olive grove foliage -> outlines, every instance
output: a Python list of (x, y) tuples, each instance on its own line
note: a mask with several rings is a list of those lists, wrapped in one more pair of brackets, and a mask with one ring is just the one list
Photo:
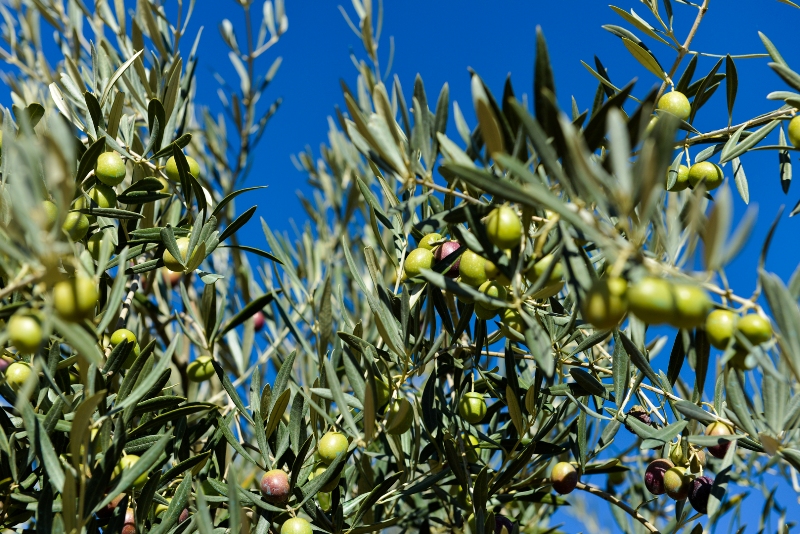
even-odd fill
[[(257, 142), (279, 102), (260, 104), (280, 61), (262, 66), (261, 58), (289, 27), (282, 2), (239, 2), (248, 28), (238, 29), (225, 19), (218, 27), (240, 81), (238, 89), (219, 78), (224, 116), (216, 117), (194, 103), (197, 38), (184, 32), (195, 3), (177, 2), (176, 19), (157, 0), (138, 0), (127, 12), (124, 1), (12, 0), (3, 6), (3, 57), (14, 73), (5, 75), (15, 105), (3, 112), (0, 253), (0, 318), (35, 317), (43, 330), (38, 349), (21, 351), (11, 326), (0, 333), (6, 363), (27, 361), (32, 371), (25, 381), (0, 383), (0, 524), (40, 532), (279, 532), (289, 517), (303, 517), (323, 532), (558, 532), (550, 518), (561, 507), (607, 501), (621, 532), (702, 532), (721, 521), (755, 521), (741, 487), (766, 494), (761, 524), (788, 533), (799, 490), (800, 275), (785, 283), (761, 269), (756, 294), (744, 297), (728, 287), (723, 269), (746, 242), (755, 219), (750, 213), (733, 229), (733, 186), (747, 203), (746, 152), (758, 148), (781, 153), (780, 179), (792, 176), (783, 127), (800, 105), (800, 79), (763, 34), (767, 54), (722, 57), (708, 74), (699, 73), (693, 42), (709, 3), (645, 1), (647, 17), (614, 6), (618, 25), (604, 26), (643, 67), (627, 77), (656, 75), (662, 85), (614, 84), (599, 59), (586, 68), (599, 81), (595, 101), (560, 111), (545, 38), (537, 31), (532, 97), (518, 97), (509, 78), (499, 98), (472, 72), (472, 103), (478, 123), (470, 126), (445, 85), (433, 100), (418, 76), (409, 92), (378, 60), (383, 10), (368, 0), (354, 0), (345, 18), (364, 43), (355, 84), (343, 83), (344, 105), (330, 122), (329, 138), (318, 157), (309, 151), (297, 158), (314, 191), (302, 200), (310, 220), (294, 239), (262, 225), (269, 252), (238, 244), (236, 233), (256, 209), (236, 210)], [(631, 313), (615, 328), (598, 329), (585, 320), (583, 309), (595, 285), (609, 277), (624, 278), (630, 286), (655, 276), (712, 294), (717, 308), (769, 317), (776, 334), (759, 344), (740, 333), (717, 353), (703, 327), (655, 330)], [(699, 133), (691, 121), (721, 87), (731, 116), (737, 93), (737, 61), (770, 61), (776, 109), (744, 123)], [(493, 263), (508, 289), (504, 300), (448, 276), (455, 256), (440, 259), (416, 276), (405, 276), (404, 261), (424, 236), (432, 232)], [(662, 457), (684, 462), (692, 478), (707, 475), (714, 481), (704, 515), (684, 499), (652, 496), (644, 484), (647, 464)], [(61, 310), (54, 287), (71, 276), (93, 279), (100, 293), (92, 318), (71, 321)], [(98, 186), (94, 163), (105, 150), (121, 154), (128, 168), (113, 207), (100, 207), (90, 192)], [(486, 217), (499, 205), (511, 206), (524, 225), (518, 245), (505, 252), (491, 239)], [(709, 195), (704, 181), (674, 193), (679, 167), (711, 159), (723, 165), (724, 184)], [(287, 471), (291, 496), (278, 504), (257, 489), (264, 471)], [(670, 86), (692, 99), (687, 122), (653, 109)], [(555, 494), (550, 473), (556, 462), (571, 462), (581, 476), (570, 495)], [(348, 437), (347, 451), (331, 459), (317, 455), (317, 440), (332, 429)], [(488, 410), (472, 424), (457, 409), (466, 392), (483, 394)], [(198, 383), (189, 362), (210, 354), (214, 375)], [(54, 65), (42, 52), (42, 39), (53, 32), (62, 55)], [(69, 213), (85, 214), (89, 232), (61, 231)], [(688, 36), (672, 32), (673, 10), (695, 22)], [(163, 269), (165, 252), (180, 260), (181, 281)], [(394, 408), (400, 398), (411, 402), (410, 430), (396, 431), (408, 420)], [(132, 331), (138, 343), (109, 343), (119, 327)], [(730, 425), (724, 438), (703, 433), (715, 421)], [(178, 180), (163, 182), (168, 158), (174, 158)], [(668, 353), (666, 369), (651, 365), (654, 356)], [(56, 221), (48, 220), (44, 200), (56, 205)], [(495, 307), (494, 317), (480, 320), (473, 312)], [(123, 456), (140, 458), (125, 469), (115, 469)], [(178, 238), (189, 238), (188, 254), (181, 256)], [(188, 155), (201, 163), (195, 177)], [(721, 449), (720, 459), (702, 452)]]

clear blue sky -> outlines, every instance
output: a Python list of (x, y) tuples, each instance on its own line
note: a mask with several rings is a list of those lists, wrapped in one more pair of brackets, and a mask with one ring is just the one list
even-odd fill
[[(387, 2), (382, 43), (382, 67), (386, 66), (389, 36), (394, 36), (396, 49), (392, 71), (398, 75), (408, 96), (416, 73), (422, 75), (430, 101), (448, 81), (452, 100), (458, 101), (470, 125), (476, 124), (472, 112), (468, 67), (475, 69), (499, 98), (506, 75), (510, 73), (517, 94), (531, 94), (535, 27), (541, 25), (547, 38), (555, 72), (557, 94), (563, 109), (569, 109), (571, 96), (575, 96), (581, 110), (590, 108), (597, 82), (580, 63), (580, 59), (592, 65), (594, 54), (601, 58), (617, 87), (638, 76), (637, 92), (641, 95), (658, 81), (630, 57), (619, 39), (601, 28), (604, 23), (630, 27), (603, 2), (584, 0), (563, 0), (558, 2), (449, 0)], [(351, 49), (364, 58), (361, 43), (342, 19), (335, 1), (286, 1), (291, 26), (273, 53), (284, 57), (283, 65), (268, 95), (284, 97), (284, 103), (265, 135), (249, 185), (269, 184), (269, 190), (249, 198), (260, 204), (259, 214), (275, 229), (291, 231), (290, 218), (300, 225), (305, 220), (296, 192), (309, 192), (304, 175), (295, 169), (289, 158), (308, 145), (316, 150), (327, 138), (327, 119), (336, 105), (342, 106), (339, 79), (354, 87), (356, 74), (348, 55)], [(748, 296), (755, 286), (755, 271), (761, 244), (780, 204), (787, 205), (766, 266), (787, 281), (800, 259), (800, 251), (793, 245), (800, 221), (788, 218), (788, 213), (800, 197), (798, 186), (791, 187), (787, 196), (780, 188), (777, 153), (763, 152), (748, 155), (742, 160), (750, 183), (751, 205), (758, 205), (760, 218), (749, 245), (728, 269), (729, 280), (737, 293)], [(764, 52), (757, 31), (765, 32), (792, 66), (800, 72), (800, 52), (795, 43), (800, 11), (775, 0), (714, 2), (691, 49), (720, 54), (743, 54)], [(770, 91), (789, 89), (767, 66), (767, 59), (737, 60), (740, 82), (734, 124), (779, 106), (765, 99)], [(216, 85), (203, 69), (228, 63), (224, 52), (210, 32), (203, 37), (201, 73), (208, 81), (198, 96), (202, 102), (214, 102)], [(699, 114), (695, 124), (702, 132), (726, 126), (727, 121), (724, 85)], [(673, 2), (679, 38), (684, 38), (694, 18), (695, 9)], [(195, 22), (213, 30), (218, 23), (219, 10), (200, 9)], [(267, 246), (256, 220), (250, 222), (243, 238), (255, 246)], [(674, 52), (645, 38), (666, 69), (673, 63)], [(800, 509), (790, 488), (785, 488), (781, 502), (800, 517)], [(566, 532), (578, 532), (584, 529), (566, 513), (558, 515)], [(647, 8), (642, 3), (624, 0), (616, 4), (635, 11), (646, 18)], [(696, 78), (708, 72), (716, 60), (703, 57), (699, 63)], [(735, 224), (747, 208), (735, 192)], [(757, 525), (762, 502), (754, 503), (750, 527)], [(589, 497), (588, 506), (602, 508), (606, 504)], [(448, 131), (453, 139), (459, 139), (452, 124)], [(665, 368), (667, 355), (654, 362)], [(613, 525), (607, 515), (603, 524)], [(707, 390), (714, 388), (709, 378)]]

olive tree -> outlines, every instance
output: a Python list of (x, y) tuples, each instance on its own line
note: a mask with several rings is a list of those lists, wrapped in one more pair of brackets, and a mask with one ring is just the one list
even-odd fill
[[(445, 86), (430, 101), (423, 81), (390, 80), (379, 51), (383, 7), (356, 0), (345, 20), (364, 42), (356, 80), (342, 83), (344, 105), (331, 121), (327, 145), (297, 156), (314, 193), (302, 199), (309, 221), (293, 239), (262, 222), (267, 251), (238, 242), (236, 233), (256, 209), (236, 210), (249, 189), (236, 189), (254, 165), (253, 150), (278, 104), (259, 105), (279, 62), (260, 72), (261, 58), (289, 27), (282, 1), (240, 2), (247, 28), (222, 20), (219, 31), (241, 83), (222, 86), (224, 117), (194, 105), (197, 40), (184, 63), (180, 45), (194, 4), (179, 4), (175, 21), (156, 0), (140, 0), (128, 14), (122, 1), (97, 1), (93, 10), (78, 2), (19, 0), (4, 8), (4, 60), (17, 69), (7, 79), (15, 106), (3, 112), (0, 269), (5, 367), (0, 415), (0, 521), (5, 528), (46, 532), (421, 532), (553, 532), (559, 509), (572, 504), (588, 519), (601, 501), (624, 532), (700, 532), (754, 517), (739, 487), (759, 488), (767, 497), (760, 521), (788, 533), (799, 488), (800, 275), (785, 282), (764, 269), (770, 236), (763, 247), (755, 294), (743, 296), (727, 283), (725, 268), (746, 243), (756, 219), (750, 211), (733, 230), (734, 187), (746, 203), (750, 195), (742, 163), (755, 148), (780, 153), (779, 179), (791, 176), (790, 152), (800, 145), (800, 93), (800, 79), (764, 34), (765, 53), (720, 57), (709, 73), (697, 73), (700, 51), (691, 47), (710, 3), (644, 1), (646, 17), (614, 6), (617, 23), (604, 26), (642, 66), (628, 78), (655, 76), (659, 83), (613, 84), (600, 60), (585, 65), (598, 84), (594, 101), (562, 111), (544, 34), (536, 30), (533, 95), (517, 97), (510, 78), (497, 98), (477, 72), (471, 72), (472, 126)], [(733, 125), (739, 61), (764, 61), (772, 72), (774, 110)], [(710, 132), (697, 131), (693, 119), (723, 86), (729, 120)], [(62, 55), (52, 68), (39, 42), (43, 26), (54, 32)], [(687, 36), (672, 29), (675, 17), (693, 21)]]

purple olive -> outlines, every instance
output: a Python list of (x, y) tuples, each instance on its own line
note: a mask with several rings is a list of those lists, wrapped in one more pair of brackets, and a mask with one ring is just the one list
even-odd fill
[(271, 503), (282, 503), (287, 501), (289, 496), (289, 480), (287, 475), (283, 470), (275, 469), (265, 473), (261, 480), (260, 487), (265, 500)]
[(709, 476), (703, 476), (695, 479), (691, 484), (689, 492), (688, 499), (692, 507), (699, 513), (706, 514), (708, 502), (713, 484), (714, 481)]
[(507, 533), (509, 534), (513, 531), (514, 522), (508, 518), (499, 514), (495, 514), (495, 534), (503, 534), (503, 528), (505, 528)]
[(178, 523), (180, 524), (181, 523), (188, 519), (189, 516), (189, 512), (188, 508), (184, 508), (179, 517)]
[[(450, 255), (456, 253), (461, 247), (460, 243), (453, 241), (447, 241), (435, 249), (434, 256), (435, 260), (440, 261), (444, 259), (446, 260)], [(460, 256), (449, 269), (443, 273), (446, 277), (455, 278), (459, 275)]]
[(648, 491), (654, 495), (661, 495), (665, 493), (666, 489), (664, 483), (664, 473), (675, 465), (669, 460), (665, 459), (656, 459), (649, 464), (646, 470), (644, 481)]

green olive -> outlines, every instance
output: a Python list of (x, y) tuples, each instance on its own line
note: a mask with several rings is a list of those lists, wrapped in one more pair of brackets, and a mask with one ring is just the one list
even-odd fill
[(479, 438), (462, 431), (460, 435), (463, 442), (467, 463), (477, 463), (479, 459), (480, 445)]
[[(552, 254), (548, 254), (535, 263), (531, 269), (529, 269), (526, 275), (532, 283), (536, 283), (537, 280), (543, 276), (550, 267), (554, 260), (554, 256)], [(553, 284), (562, 280), (563, 276), (563, 266), (559, 261), (553, 268), (545, 285)]]
[(711, 301), (705, 291), (697, 286), (684, 284), (674, 284), (672, 289), (674, 304), (674, 312), (670, 322), (674, 327), (689, 329), (702, 325), (705, 321), (708, 315), (708, 311), (711, 307)]
[(667, 184), (669, 181), (669, 176), (672, 172), (676, 172), (677, 178), (673, 186), (674, 187), (669, 188), (669, 191), (676, 192), (684, 190), (689, 187), (689, 167), (683, 165), (679, 165), (677, 171), (673, 171), (672, 169), (668, 170), (667, 179)]
[(494, 318), (497, 314), (497, 309), (488, 308), (484, 305), (480, 303), (474, 303), (474, 311), (477, 318), (484, 320), (490, 320)]
[(508, 328), (516, 331), (520, 333), (524, 331), (524, 322), (520, 314), (515, 309), (508, 308), (503, 310), (502, 317), (502, 323)]
[(32, 368), (27, 362), (17, 361), (8, 366), (5, 372), (5, 376), (6, 382), (14, 392), (18, 392), (28, 380), (32, 373)]
[(769, 341), (772, 337), (773, 331), (769, 320), (757, 314), (754, 313), (745, 315), (738, 320), (737, 325), (737, 330), (743, 334), (751, 344), (756, 345)]
[(405, 260), (404, 267), (405, 273), (408, 278), (412, 278), (420, 275), (423, 269), (429, 269), (433, 266), (434, 258), (432, 251), (425, 248), (417, 248), (409, 253)]
[(410, 402), (404, 398), (400, 398), (393, 401), (390, 406), (388, 412), (387, 424), (385, 429), (388, 434), (397, 435), (403, 434), (411, 428), (414, 419), (413, 412), (413, 408)]
[(659, 100), (657, 104), (657, 109), (670, 113), (674, 115), (683, 121), (687, 121), (691, 114), (691, 105), (688, 99), (683, 93), (676, 91), (672, 91), (664, 94)]
[(99, 182), (88, 192), (88, 194), (91, 200), (100, 208), (108, 209), (108, 208), (117, 208), (117, 196), (115, 191), (112, 187)]
[(444, 240), (443, 236), (437, 233), (430, 233), (421, 238), (418, 243), (418, 248), (428, 249), (432, 251), (435, 247), (434, 243)]
[[(167, 250), (165, 250), (162, 256), (163, 262), (167, 269), (174, 272), (184, 272), (184, 266)], [(189, 237), (181, 237), (176, 239), (179, 252), (184, 262), (185, 263), (189, 261), (188, 252), (190, 241)]]
[(730, 340), (734, 336), (736, 325), (736, 314), (727, 310), (715, 310), (708, 314), (705, 324), (706, 334), (710, 344), (717, 349), (726, 349)]
[(285, 521), (281, 527), (280, 534), (313, 534), (313, 529), (310, 523), (305, 519), (298, 517), (294, 517)]
[(800, 115), (795, 115), (790, 121), (788, 127), (788, 137), (791, 144), (796, 148), (800, 148)]
[(108, 186), (115, 186), (121, 183), (124, 179), (126, 175), (126, 167), (124, 162), (119, 154), (115, 152), (105, 152), (98, 157), (95, 169), (95, 175), (98, 180)]
[(497, 280), (501, 285), (508, 286), (512, 284), (509, 278), (502, 273), (495, 263), (487, 259), (485, 261), (485, 265), (484, 269), (486, 275), (489, 280)]
[(112, 346), (116, 346), (124, 341), (132, 342), (134, 345), (128, 356), (123, 364), (124, 368), (129, 369), (133, 364), (135, 360), (140, 354), (140, 349), (135, 334), (129, 330), (125, 329), (118, 329), (111, 335), (110, 342)]
[(461, 417), (469, 423), (474, 425), (480, 423), (486, 415), (487, 410), (487, 406), (482, 394), (474, 392), (468, 392), (461, 396), (458, 405), (458, 412)]
[(487, 280), (486, 270), (485, 272), (486, 259), (470, 250), (465, 250), (460, 257), (459, 272), (462, 282), (477, 288)]
[[(327, 483), (320, 488), (320, 491), (325, 492), (332, 492), (338, 485), (339, 479), (333, 476)], [(327, 470), (327, 466), (323, 464), (319, 464), (311, 473), (308, 478), (309, 481), (323, 474)]]
[(318, 444), (318, 453), (321, 461), (326, 464), (330, 464), (336, 458), (338, 454), (345, 454), (348, 448), (348, 440), (343, 434), (336, 432), (328, 432), (321, 438)]
[(53, 287), (53, 303), (55, 309), (61, 317), (70, 321), (77, 322), (92, 318), (99, 298), (97, 283), (91, 278), (80, 276), (59, 282)]
[(575, 489), (579, 481), (579, 474), (573, 465), (568, 462), (559, 462), (552, 468), (550, 477), (554, 489), (560, 494), (569, 494)]
[(667, 281), (659, 278), (645, 277), (630, 286), (628, 290), (628, 297), (629, 309), (641, 320), (646, 323), (655, 325), (669, 322), (674, 312), (674, 301), (672, 289)]
[(666, 493), (669, 497), (675, 500), (682, 500), (688, 497), (689, 488), (691, 483), (691, 478), (687, 476), (685, 467), (680, 466), (676, 466), (669, 469), (664, 473), (663, 482)]
[(12, 316), (8, 321), (6, 328), (11, 342), (20, 352), (27, 353), (33, 353), (37, 352), (42, 342), (43, 338), (42, 328), (38, 319), (30, 315), (18, 313)]
[[(140, 457), (136, 455), (130, 454), (121, 458), (114, 469), (112, 475), (113, 478), (117, 478), (121, 476), (124, 471), (131, 468), (139, 461)], [(132, 485), (135, 489), (140, 489), (144, 486), (148, 479), (148, 472), (144, 472), (135, 479)]]
[(56, 205), (52, 201), (46, 200), (42, 202), (42, 207), (45, 214), (45, 229), (49, 231), (54, 227), (58, 219), (58, 209)]
[(710, 191), (720, 186), (724, 177), (722, 171), (719, 166), (707, 161), (703, 161), (690, 166), (688, 178), (690, 185), (694, 188), (698, 186), (701, 181), (705, 180), (705, 188)]
[[(497, 281), (487, 280), (479, 287), (479, 291), (485, 295), (492, 298), (504, 301), (506, 300), (507, 294), (506, 288)], [(496, 310), (499, 306), (487, 303), (481, 303), (482, 307), (488, 310)]]
[(69, 212), (66, 217), (62, 225), (62, 229), (69, 236), (72, 241), (81, 241), (86, 235), (90, 224), (87, 216), (79, 212)]
[[(168, 159), (165, 169), (165, 173), (168, 179), (174, 182), (180, 182), (180, 177), (177, 165), (174, 156)], [(193, 158), (189, 156), (185, 156), (189, 167), (189, 171), (192, 176), (196, 178), (200, 177), (200, 168), (198, 162)]]
[(522, 223), (515, 210), (507, 206), (500, 206), (492, 211), (485, 220), (485, 228), (488, 239), (496, 246), (501, 249), (510, 249), (519, 246), (523, 231)]
[(621, 278), (613, 277), (611, 278), (602, 278), (596, 281), (586, 296), (582, 310), (583, 318), (596, 328), (603, 330), (614, 328), (623, 320), (627, 312), (628, 305), (627, 296), (627, 281)]
[(190, 381), (200, 383), (208, 380), (215, 374), (215, 370), (212, 357), (208, 355), (200, 356), (187, 366), (187, 376)]

